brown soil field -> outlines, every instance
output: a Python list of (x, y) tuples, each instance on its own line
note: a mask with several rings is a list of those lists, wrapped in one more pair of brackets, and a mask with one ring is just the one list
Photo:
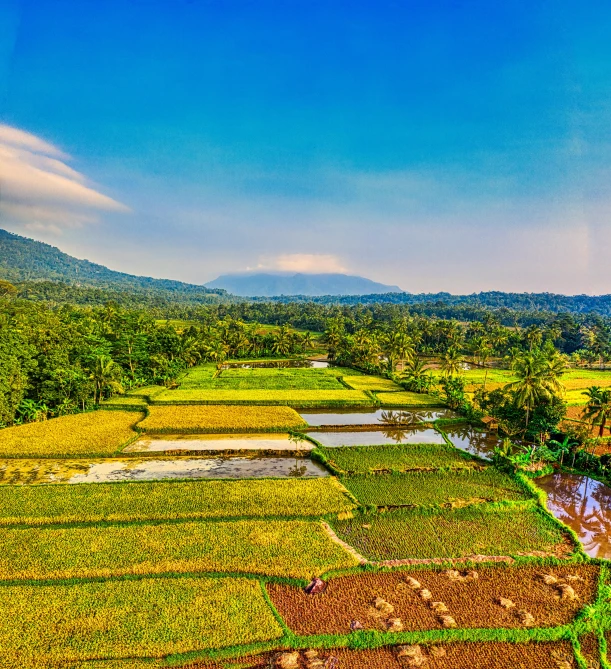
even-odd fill
[[(517, 644), (496, 642), (484, 643), (464, 642), (426, 646), (400, 646), (358, 651), (343, 648), (328, 650), (275, 653), (221, 663), (217, 665), (187, 665), (195, 669), (229, 669), (232, 665), (239, 668), (259, 669), (289, 666), (296, 669), (308, 669), (321, 666), (317, 661), (337, 669), (404, 669), (408, 667), (421, 667), (425, 669), (516, 669), (559, 669), (566, 666), (562, 661), (568, 661), (575, 667), (571, 645), (567, 642), (552, 642)], [(329, 663), (333, 657), (336, 663)], [(281, 663), (284, 655), (285, 664)]]
[[(358, 623), (365, 629), (391, 630), (400, 631), (451, 628), (513, 628), (555, 626), (569, 623), (580, 609), (596, 597), (599, 569), (596, 565), (568, 565), (547, 568), (494, 566), (477, 567), (474, 578), (465, 568), (459, 571), (419, 570), (356, 575), (331, 579), (323, 593), (309, 596), (301, 588), (276, 584), (266, 585), (272, 601), (289, 627), (298, 635), (331, 634), (345, 634)], [(552, 576), (557, 582), (548, 584), (544, 581), (543, 575)]]
[(596, 635), (592, 633), (579, 637), (579, 641), (581, 648), (581, 653), (588, 664), (589, 669), (600, 669), (600, 653), (598, 639)]

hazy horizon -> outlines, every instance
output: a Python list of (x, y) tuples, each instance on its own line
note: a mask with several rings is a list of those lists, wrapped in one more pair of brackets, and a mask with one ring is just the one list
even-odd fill
[(204, 0), (86, 3), (69, 0), (6, 0), (0, 8), (0, 227), (59, 247), (64, 252), (128, 273), (204, 284), (223, 274), (251, 271), (336, 272), (361, 276), (413, 292), (465, 294), (489, 291), (611, 294), (606, 272), (611, 240), (611, 6), (596, 2), (578, 8), (572, 3), (430, 3), (357, 2), (346, 5), (315, 1), (307, 4)]

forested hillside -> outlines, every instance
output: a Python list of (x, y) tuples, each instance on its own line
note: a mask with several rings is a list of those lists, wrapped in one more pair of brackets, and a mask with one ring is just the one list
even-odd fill
[[(43, 280), (60, 282), (71, 286), (84, 287), (92, 287), (122, 292), (126, 291), (146, 298), (152, 294), (160, 297), (197, 302), (208, 302), (218, 299), (217, 295), (224, 295), (225, 291), (206, 288), (202, 286), (164, 279), (137, 276), (111, 270), (104, 266), (85, 260), (77, 259), (50, 245), (20, 236), (0, 229), (0, 278), (16, 283)], [(69, 301), (77, 301), (72, 296)]]

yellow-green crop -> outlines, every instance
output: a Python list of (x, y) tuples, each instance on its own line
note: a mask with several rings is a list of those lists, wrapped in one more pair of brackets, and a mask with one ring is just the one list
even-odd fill
[(144, 415), (134, 411), (98, 411), (65, 416), (45, 421), (7, 428), (0, 430), (0, 457), (76, 457), (112, 455), (137, 436), (134, 428)]
[(266, 520), (208, 521), (176, 523), (156, 523), (59, 528), (54, 527), (4, 529), (2, 533), (2, 550), (0, 554), (0, 580), (57, 579), (135, 575), (214, 572), (245, 573), (308, 579), (330, 570), (358, 565), (354, 557), (330, 538), (319, 521), (297, 520)]
[(282, 631), (263, 595), (260, 584), (254, 580), (235, 578), (162, 578), (63, 585), (16, 585), (3, 587), (3, 596), (0, 600), (0, 642), (2, 667), (36, 667), (91, 659), (154, 657), (268, 640), (280, 637)]
[(244, 517), (291, 516), (309, 517), (342, 513), (356, 507), (336, 478), (326, 477), (317, 479), (176, 481), (50, 485), (30, 486), (24, 485), (0, 486), (0, 525), (21, 524), (38, 525), (56, 523), (143, 520)]
[(139, 426), (143, 431), (151, 433), (184, 433), (241, 432), (282, 431), (292, 428), (304, 427), (306, 423), (294, 410), (287, 406), (269, 407), (245, 406), (150, 406), (149, 414)]

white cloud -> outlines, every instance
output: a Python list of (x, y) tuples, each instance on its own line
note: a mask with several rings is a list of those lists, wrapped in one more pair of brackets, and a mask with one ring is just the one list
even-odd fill
[(255, 268), (248, 268), (248, 269), (280, 271), (285, 272), (308, 273), (342, 273), (347, 270), (343, 265), (338, 256), (330, 254), (282, 254), (275, 257), (263, 257)]
[(30, 230), (57, 232), (64, 228), (77, 227), (96, 221), (98, 212), (104, 211), (125, 212), (128, 208), (115, 200), (97, 191), (84, 176), (65, 163), (70, 158), (54, 146), (31, 134), (9, 126), (0, 124), (0, 216), (2, 221), (7, 221)]

